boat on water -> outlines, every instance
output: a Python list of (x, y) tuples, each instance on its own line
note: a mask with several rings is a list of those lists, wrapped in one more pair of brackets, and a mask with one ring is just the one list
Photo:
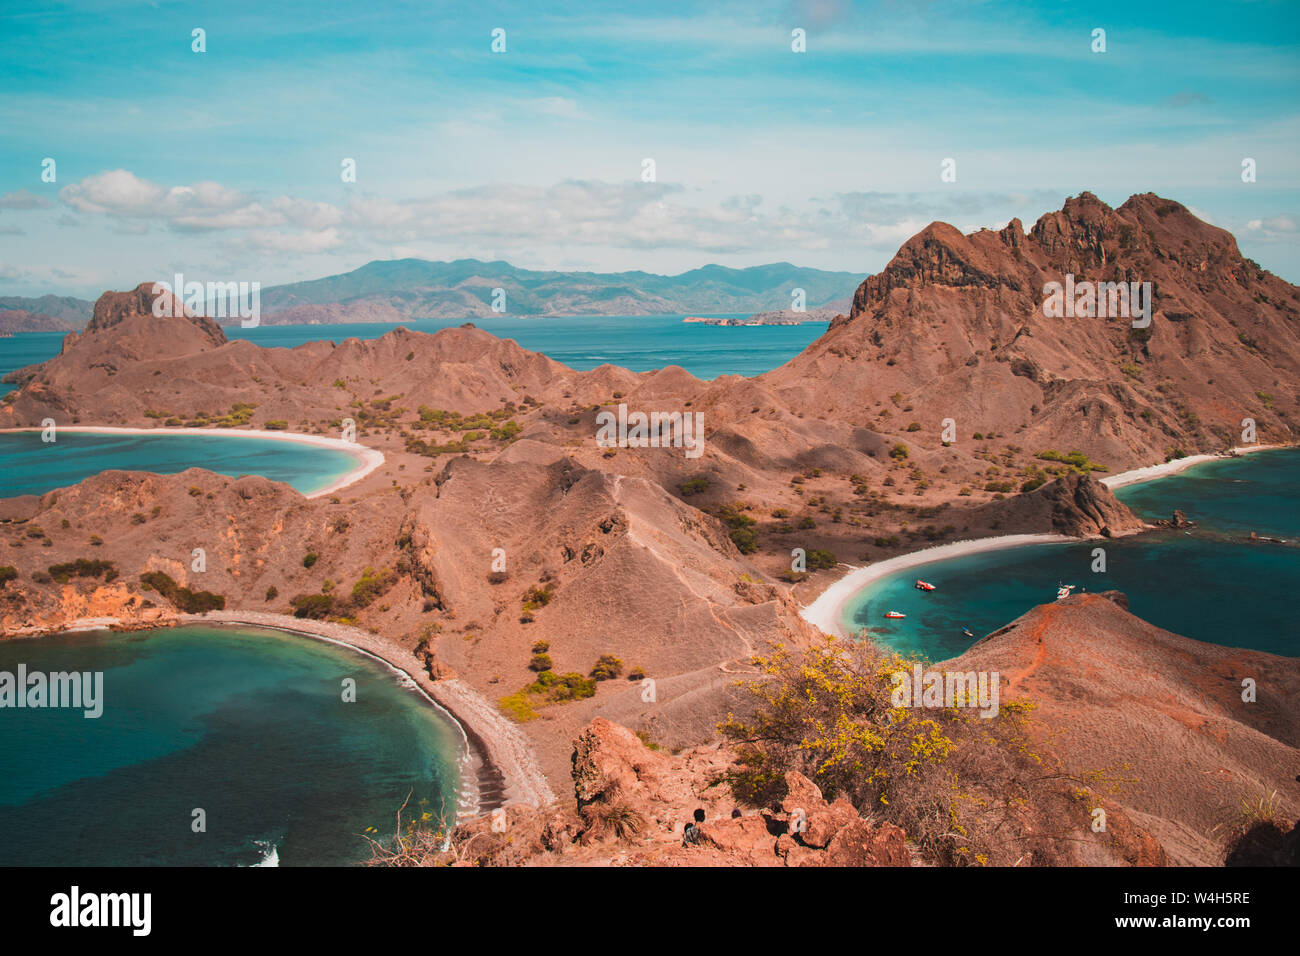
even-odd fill
[(933, 591), (937, 588), (931, 583), (918, 579), (915, 583), (914, 587), (919, 590), (926, 591)]
[(1061, 600), (1069, 596), (1072, 591), (1076, 588), (1076, 585), (1059, 585), (1056, 600)]
[(968, 637), (973, 639), (975, 636), (969, 628), (963, 627), (961, 629), (964, 636)]
[(906, 615), (900, 612), (894, 611), (888, 611), (884, 616), (885, 618), (896, 619), (901, 619), (906, 617)]

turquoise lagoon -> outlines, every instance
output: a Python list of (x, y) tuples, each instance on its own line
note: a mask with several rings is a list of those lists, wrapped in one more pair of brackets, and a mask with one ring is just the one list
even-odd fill
[(0, 432), (0, 498), (44, 492), (71, 485), (103, 470), (116, 469), (172, 474), (196, 466), (234, 477), (251, 473), (287, 483), (306, 495), (321, 490), (359, 466), (359, 456), (341, 449), (275, 438), (245, 437), (208, 432), (143, 434), (83, 432), (60, 427), (53, 442), (42, 442), (40, 431)]
[[(95, 631), (0, 642), (0, 671), (102, 671), (103, 716), (88, 719), (75, 709), (0, 709), (0, 866), (253, 865), (275, 860), (281, 865), (347, 865), (370, 857), (365, 834), (384, 839), (393, 834), (397, 809), (411, 796), (406, 819), (423, 807), (436, 814), (456, 812), (464, 738), (459, 726), (382, 663), (342, 647), (283, 632), (240, 626), (191, 626), (129, 633)], [(356, 680), (355, 702), (343, 701), (343, 679)], [(195, 809), (203, 810), (207, 831), (194, 831)]]
[[(865, 629), (874, 640), (901, 652), (938, 661), (962, 654), (974, 641), (961, 633), (964, 626), (981, 638), (1037, 605), (1055, 600), (1058, 584), (1072, 584), (1085, 591), (1120, 590), (1127, 595), (1133, 613), (1165, 629), (1203, 641), (1300, 657), (1300, 630), (1292, 600), (1300, 590), (1300, 449), (1279, 449), (1197, 465), (1177, 475), (1119, 489), (1116, 495), (1145, 518), (1169, 517), (1176, 507), (1198, 524), (1189, 530), (1158, 531), (1112, 541), (1036, 544), (943, 560), (885, 577), (860, 590), (843, 608), (839, 625), (847, 634)], [(1106, 573), (1092, 572), (1094, 548), (1105, 548)], [(918, 577), (936, 585), (937, 591), (921, 592), (913, 586)], [(883, 618), (890, 609), (907, 614), (905, 620)]]

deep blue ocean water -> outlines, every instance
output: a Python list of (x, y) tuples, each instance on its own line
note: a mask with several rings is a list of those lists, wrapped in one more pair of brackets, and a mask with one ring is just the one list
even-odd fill
[[(642, 372), (678, 364), (699, 378), (711, 380), (722, 374), (758, 375), (786, 363), (825, 331), (827, 322), (810, 322), (797, 326), (724, 327), (682, 322), (683, 315), (662, 316), (504, 317), (461, 319), (420, 319), (397, 323), (355, 323), (335, 325), (269, 325), (247, 330), (237, 326), (224, 328), (228, 338), (249, 340), (264, 347), (292, 347), (313, 341), (376, 338), (399, 326), (430, 333), (469, 322), (495, 335), (515, 340), (522, 348), (541, 352), (573, 369), (586, 370), (608, 363)], [(21, 333), (0, 340), (0, 375), (58, 355), (65, 332)], [(746, 317), (735, 313), (709, 317)], [(13, 388), (0, 384), (0, 395)]]
[[(937, 661), (960, 655), (974, 642), (960, 632), (967, 626), (979, 639), (1039, 604), (1054, 601), (1058, 584), (1073, 584), (1086, 591), (1117, 589), (1126, 593), (1133, 613), (1163, 628), (1198, 640), (1300, 657), (1300, 625), (1292, 601), (1300, 589), (1300, 513), (1300, 449), (1282, 449), (1198, 465), (1178, 475), (1117, 490), (1117, 495), (1145, 518), (1169, 517), (1176, 507), (1199, 524), (1188, 531), (1161, 531), (1110, 541), (1034, 545), (949, 559), (895, 574), (869, 585), (845, 606), (840, 625), (850, 634), (866, 627), (872, 639), (903, 652)], [(1105, 548), (1106, 573), (1093, 573), (1093, 548)], [(938, 590), (926, 593), (913, 588), (918, 577), (936, 585)], [(1249, 541), (1250, 531), (1285, 542)], [(890, 609), (907, 614), (905, 620), (883, 618)]]
[(72, 485), (91, 475), (110, 469), (146, 471), (168, 475), (196, 466), (234, 477), (256, 474), (287, 483), (306, 495), (325, 487), (357, 466), (356, 457), (342, 450), (296, 442), (226, 435), (208, 430), (191, 434), (167, 434), (149, 435), (88, 433), (58, 428), (55, 442), (43, 442), (39, 431), (0, 433), (0, 498), (47, 491)]
[[(346, 649), (282, 632), (244, 627), (193, 626), (125, 634), (96, 631), (0, 643), (0, 671), (92, 671), (103, 671), (103, 714), (88, 720), (79, 709), (2, 709), (0, 717), (0, 865), (254, 865), (274, 850), (281, 865), (344, 865), (368, 859), (369, 847), (362, 835), (373, 826), (376, 838), (393, 835), (397, 810), (410, 793), (412, 812), (422, 799), (434, 812), (456, 812), (462, 738), (459, 728), (378, 662)], [(196, 834), (191, 827), (196, 807), (206, 812), (206, 832)], [(343, 702), (342, 679), (356, 680), (356, 701)]]

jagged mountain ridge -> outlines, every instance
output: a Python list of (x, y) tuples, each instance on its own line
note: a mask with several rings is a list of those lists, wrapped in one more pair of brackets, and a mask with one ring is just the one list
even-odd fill
[[(1300, 377), (1300, 290), (1242, 257), (1231, 234), (1199, 220), (1180, 204), (1149, 194), (1137, 195), (1115, 210), (1086, 192), (1041, 218), (1027, 234), (1017, 219), (1000, 231), (982, 230), (966, 236), (945, 223), (934, 223), (904, 244), (888, 266), (859, 285), (851, 313), (788, 364), (758, 379), (788, 406), (812, 415), (890, 430), (914, 420), (922, 424), (916, 441), (938, 445), (942, 419), (953, 418), (960, 442), (989, 431), (1038, 448), (1080, 449), (1110, 465), (1162, 457), (1172, 450), (1209, 451), (1240, 443), (1241, 419), (1254, 418), (1262, 440), (1287, 441), (1300, 431), (1296, 394)], [(1070, 273), (1078, 280), (1152, 282), (1152, 325), (1140, 330), (1123, 318), (1047, 318), (1043, 313), (1044, 286)]]

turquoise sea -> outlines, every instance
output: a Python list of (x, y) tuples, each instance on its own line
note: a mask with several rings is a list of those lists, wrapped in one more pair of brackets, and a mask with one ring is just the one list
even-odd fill
[[(459, 728), (382, 664), (350, 650), (283, 632), (244, 627), (192, 626), (124, 634), (98, 631), (0, 643), (0, 671), (97, 671), (103, 672), (103, 713), (93, 720), (72, 709), (0, 709), (0, 865), (253, 865), (276, 856), (280, 865), (344, 865), (368, 859), (367, 828), (377, 837), (392, 836), (397, 811), (409, 794), (413, 809), (422, 801), (435, 813), (456, 811), (463, 738)], [(343, 701), (343, 679), (356, 680), (355, 702)], [(192, 830), (196, 808), (206, 815), (206, 833)]]
[(235, 436), (207, 431), (184, 434), (175, 433), (152, 435), (91, 433), (59, 428), (54, 442), (43, 442), (39, 431), (0, 433), (0, 498), (40, 493), (75, 484), (91, 475), (110, 469), (146, 471), (169, 475), (196, 466), (234, 477), (247, 474), (256, 474), (287, 483), (306, 495), (326, 487), (358, 465), (356, 456), (339, 449), (289, 441)]
[[(1123, 590), (1133, 613), (1163, 628), (1203, 641), (1300, 657), (1300, 629), (1291, 600), (1300, 590), (1300, 502), (1300, 449), (1281, 449), (1198, 465), (1178, 475), (1117, 490), (1117, 495), (1145, 518), (1168, 518), (1177, 507), (1198, 525), (1186, 531), (1161, 531), (1110, 541), (1033, 545), (939, 561), (883, 578), (865, 588), (845, 606), (840, 626), (851, 634), (865, 627), (872, 638), (902, 652), (936, 661), (958, 656), (974, 642), (960, 631), (967, 626), (979, 639), (1036, 606), (1054, 600), (1058, 584), (1075, 584), (1080, 591)], [(1105, 548), (1106, 572), (1093, 573), (1093, 549)], [(918, 577), (936, 585), (937, 591), (921, 592), (913, 586)], [(883, 618), (890, 609), (907, 614), (904, 620)], [(1281, 541), (1249, 540), (1250, 531)]]
[[(357, 323), (334, 325), (269, 325), (247, 330), (237, 326), (224, 328), (228, 338), (248, 340), (265, 347), (292, 347), (313, 341), (376, 338), (399, 326), (430, 333), (469, 322), (495, 335), (515, 340), (522, 348), (541, 352), (573, 369), (586, 370), (608, 363), (642, 372), (678, 364), (699, 378), (711, 380), (722, 374), (756, 375), (772, 370), (795, 356), (827, 329), (827, 322), (810, 322), (797, 326), (724, 327), (682, 322), (683, 315), (652, 316), (506, 317), (459, 319), (420, 319), (397, 323)], [(21, 333), (0, 341), (0, 375), (58, 355), (65, 332)], [(740, 314), (710, 314), (706, 317), (747, 317)], [(0, 384), (0, 395), (13, 388)]]

